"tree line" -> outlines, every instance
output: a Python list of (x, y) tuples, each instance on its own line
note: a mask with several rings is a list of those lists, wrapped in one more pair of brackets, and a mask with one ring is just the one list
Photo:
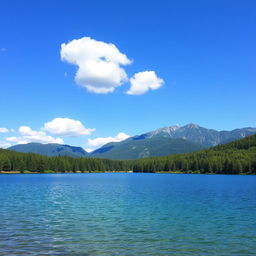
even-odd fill
[(0, 171), (9, 172), (14, 171), (25, 172), (23, 171), (36, 172), (41, 172), (41, 173), (49, 171), (58, 172), (91, 172), (100, 171), (98, 172), (107, 171), (122, 171), (127, 169), (125, 161), (120, 161), (105, 159), (83, 158), (74, 158), (66, 156), (61, 156), (51, 157), (30, 153), (21, 153), (13, 151), (8, 150), (0, 149)]
[(156, 157), (137, 160), (133, 162), (133, 170), (141, 172), (157, 172), (161, 171), (170, 172), (176, 172), (174, 171), (189, 173), (208, 173), (231, 174), (247, 173), (256, 174), (256, 134), (242, 139), (208, 149), (186, 154), (180, 154), (163, 157)]
[(42, 173), (50, 171), (55, 172), (90, 172), (119, 171), (148, 172), (173, 172), (196, 173), (240, 174), (245, 173), (256, 174), (256, 134), (240, 140), (235, 141), (208, 149), (186, 154), (178, 154), (162, 157), (156, 157), (133, 160), (113, 160), (105, 159), (83, 158), (75, 158), (64, 156), (51, 157), (28, 153), (21, 153), (8, 150), (0, 149), (0, 171), (7, 172), (15, 171), (22, 172), (37, 172)]

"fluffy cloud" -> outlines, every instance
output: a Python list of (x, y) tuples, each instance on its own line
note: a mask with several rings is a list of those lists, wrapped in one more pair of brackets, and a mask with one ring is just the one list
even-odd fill
[(0, 148), (7, 148), (11, 146), (11, 143), (6, 142), (2, 141), (0, 143)]
[(142, 72), (139, 72), (135, 74), (132, 78), (130, 78), (131, 87), (130, 88), (127, 92), (127, 94), (134, 95), (140, 95), (145, 93), (149, 90), (155, 90), (159, 88), (163, 85), (164, 82), (163, 79), (159, 78), (154, 71), (146, 71)]
[(96, 147), (95, 148), (103, 146), (103, 145), (108, 143), (111, 142), (119, 142), (126, 139), (130, 136), (122, 132), (121, 132), (115, 137), (100, 137), (93, 139), (88, 139), (88, 145), (92, 147)]
[(47, 131), (53, 134), (63, 136), (76, 137), (80, 136), (92, 134), (91, 133), (96, 130), (95, 129), (85, 128), (85, 127), (79, 120), (75, 120), (67, 118), (56, 118), (51, 121), (44, 124), (44, 126), (42, 130)]
[(96, 149), (88, 148), (84, 148), (85, 151), (89, 153), (95, 150)]
[(0, 133), (6, 133), (10, 131), (6, 128), (0, 128)]
[(76, 83), (87, 89), (88, 91), (96, 93), (109, 93), (114, 91), (116, 87), (120, 86), (124, 82), (128, 80), (127, 75), (125, 71), (121, 66), (127, 65), (131, 63), (127, 56), (119, 51), (117, 47), (113, 44), (95, 40), (88, 37), (84, 37), (82, 38), (73, 40), (67, 44), (63, 43), (61, 46), (61, 59), (71, 64), (78, 66), (78, 69), (75, 78)]
[(24, 144), (33, 142), (46, 143), (53, 143), (64, 144), (63, 139), (61, 138), (55, 138), (51, 136), (45, 135), (47, 134), (43, 131), (36, 131), (27, 126), (21, 126), (19, 129), (19, 135), (21, 136), (13, 137), (7, 137), (6, 140), (10, 142), (14, 142), (18, 144)]

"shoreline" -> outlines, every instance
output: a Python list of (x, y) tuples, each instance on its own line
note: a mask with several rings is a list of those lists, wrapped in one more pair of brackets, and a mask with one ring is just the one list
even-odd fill
[(24, 172), (18, 171), (0, 171), (0, 175), (2, 174), (6, 174), (10, 175), (15, 174), (84, 174), (103, 173), (133, 173), (158, 174), (192, 174), (211, 175), (256, 175), (256, 174), (250, 173), (243, 173), (233, 174), (215, 173), (209, 173), (191, 172), (174, 171), (172, 172), (163, 171), (155, 172), (142, 172), (124, 171), (88, 171), (80, 172), (82, 171), (72, 172), (56, 172), (50, 171), (40, 172), (22, 171)]

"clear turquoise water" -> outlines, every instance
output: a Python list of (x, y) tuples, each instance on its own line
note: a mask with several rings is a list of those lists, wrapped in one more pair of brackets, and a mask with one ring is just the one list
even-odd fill
[(171, 255), (216, 255), (220, 256), (237, 255), (256, 255), (256, 176), (193, 175), (171, 174), (120, 174), (106, 173), (104, 174), (66, 174), (0, 175), (0, 255)]

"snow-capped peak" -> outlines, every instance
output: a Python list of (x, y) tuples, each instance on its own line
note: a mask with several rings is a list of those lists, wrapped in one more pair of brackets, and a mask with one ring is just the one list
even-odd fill
[(149, 133), (149, 136), (152, 137), (160, 133), (165, 133), (169, 135), (170, 137), (171, 135), (171, 133), (175, 131), (181, 127), (178, 125), (174, 125), (172, 126), (166, 127), (155, 130)]

